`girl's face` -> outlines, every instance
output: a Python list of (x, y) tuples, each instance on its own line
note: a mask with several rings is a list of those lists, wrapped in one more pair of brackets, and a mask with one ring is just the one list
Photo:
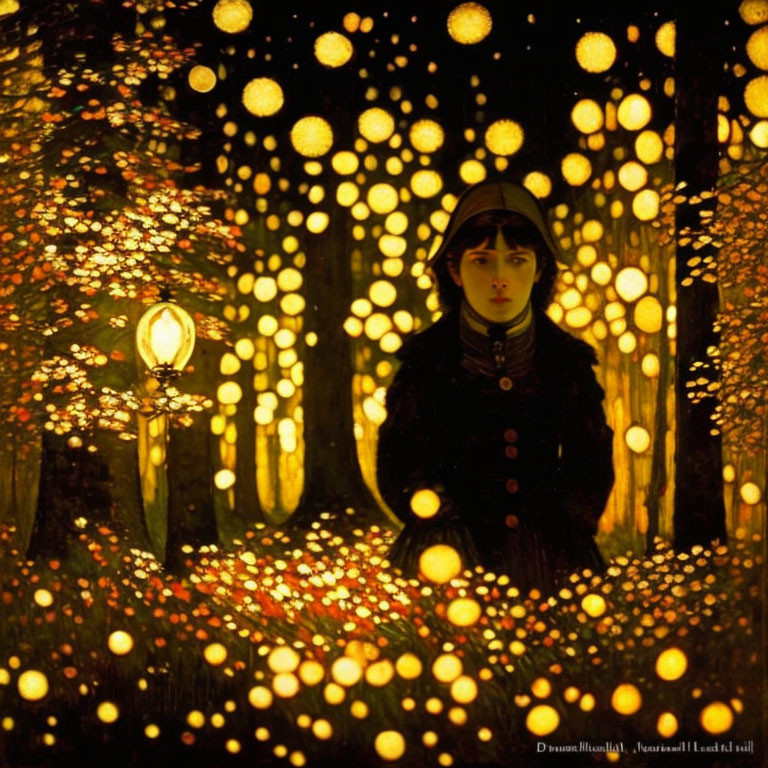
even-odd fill
[(483, 242), (464, 251), (457, 271), (455, 264), (450, 261), (448, 267), (454, 281), (462, 290), (465, 298), (474, 311), (491, 323), (507, 323), (522, 312), (529, 300), (533, 286), (540, 276), (534, 251), (526, 247), (509, 244), (500, 227), (492, 238), (486, 238)]

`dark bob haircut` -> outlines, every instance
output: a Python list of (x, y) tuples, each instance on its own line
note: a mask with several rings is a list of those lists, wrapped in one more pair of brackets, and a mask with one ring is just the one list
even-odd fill
[(486, 241), (493, 242), (496, 233), (500, 228), (509, 245), (531, 249), (536, 255), (537, 269), (541, 272), (539, 280), (534, 284), (531, 296), (531, 303), (535, 311), (545, 311), (552, 299), (557, 271), (556, 259), (539, 230), (529, 219), (517, 213), (505, 209), (480, 213), (466, 220), (441, 248), (442, 253), (433, 263), (431, 268), (435, 278), (441, 307), (446, 314), (460, 307), (464, 292), (454, 281), (449, 270), (449, 262), (458, 270), (463, 253), (468, 249), (476, 247)]

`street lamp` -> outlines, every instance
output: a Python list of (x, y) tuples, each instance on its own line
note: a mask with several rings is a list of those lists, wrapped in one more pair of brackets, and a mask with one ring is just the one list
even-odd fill
[(137, 350), (153, 376), (159, 383), (161, 390), (165, 390), (169, 382), (181, 374), (193, 351), (195, 340), (195, 328), (193, 320), (187, 312), (171, 301), (161, 301), (148, 309), (139, 320), (136, 333)]

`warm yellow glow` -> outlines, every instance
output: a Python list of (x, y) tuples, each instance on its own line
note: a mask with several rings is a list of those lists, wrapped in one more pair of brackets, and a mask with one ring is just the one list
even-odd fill
[(616, 290), (619, 296), (626, 302), (633, 302), (642, 296), (648, 290), (648, 280), (646, 275), (643, 271), (636, 267), (626, 267), (619, 272), (616, 277), (615, 284)]
[(392, 329), (392, 322), (390, 317), (382, 313), (377, 312), (369, 316), (366, 320), (364, 326), (366, 336), (371, 340), (378, 341), (386, 333)]
[(350, 151), (345, 150), (334, 154), (331, 161), (331, 164), (335, 172), (341, 175), (350, 175), (356, 172), (359, 166), (359, 160), (357, 155)]
[(510, 156), (516, 153), (522, 145), (524, 140), (524, 132), (521, 126), (515, 121), (508, 119), (494, 121), (487, 129), (484, 137), (485, 143), (489, 150), (495, 154), (501, 156)]
[(376, 687), (383, 687), (389, 684), (394, 676), (395, 670), (394, 665), (388, 659), (385, 659), (372, 663), (365, 669), (365, 679), (367, 683)]
[(762, 496), (762, 492), (760, 488), (756, 483), (749, 481), (741, 485), (739, 492), (740, 492), (740, 496), (743, 502), (749, 505), (756, 505), (759, 503)]
[(593, 618), (598, 618), (604, 614), (606, 610), (606, 604), (604, 598), (600, 595), (592, 593), (585, 595), (581, 602), (581, 607), (587, 615)]
[(646, 168), (636, 161), (630, 161), (625, 163), (619, 168), (618, 175), (619, 182), (623, 188), (631, 192), (635, 192), (645, 186), (648, 176)]
[(625, 683), (617, 686), (612, 695), (611, 700), (611, 704), (614, 710), (620, 714), (627, 716), (634, 714), (642, 707), (642, 697), (637, 687), (630, 683)]
[(747, 54), (751, 62), (758, 68), (764, 70), (768, 70), (768, 26), (764, 26), (752, 33), (747, 42), (746, 48)]
[(597, 262), (592, 268), (590, 273), (593, 281), (598, 285), (605, 286), (609, 284), (612, 278), (612, 271), (610, 266), (605, 262)]
[(441, 504), (440, 498), (437, 493), (430, 489), (419, 489), (411, 497), (410, 505), (411, 509), (416, 516), (423, 519), (431, 518), (438, 512)]
[(536, 197), (540, 199), (545, 199), (551, 194), (552, 186), (551, 179), (546, 174), (536, 171), (534, 171), (527, 174), (523, 181), (523, 185)]
[(588, 32), (579, 39), (575, 51), (577, 61), (584, 70), (591, 73), (599, 73), (607, 71), (615, 61), (617, 52), (614, 42), (608, 35), (598, 32)]
[(458, 43), (467, 45), (479, 43), (490, 34), (492, 27), (492, 19), (491, 15), (486, 7), (476, 2), (465, 2), (455, 7), (447, 17), (447, 29), (451, 38)]
[(356, 684), (362, 678), (363, 672), (361, 665), (355, 659), (345, 656), (335, 659), (331, 667), (331, 675), (335, 682), (345, 687), (350, 687)]
[(221, 384), (217, 390), (217, 398), (222, 405), (232, 405), (238, 403), (242, 397), (242, 390), (239, 384), (233, 381), (228, 381)]
[(663, 142), (659, 134), (651, 130), (643, 130), (637, 137), (635, 141), (635, 151), (639, 160), (647, 165), (653, 164), (659, 161), (662, 157), (664, 149)]
[(762, 149), (768, 148), (768, 121), (764, 120), (760, 120), (754, 124), (749, 134), (750, 139), (755, 146)]
[(397, 660), (395, 664), (395, 668), (398, 675), (404, 679), (409, 680), (415, 679), (419, 677), (423, 670), (423, 666), (421, 660), (414, 654), (410, 652), (405, 652)]
[(602, 108), (597, 102), (591, 99), (582, 99), (576, 103), (571, 112), (571, 119), (575, 127), (581, 132), (585, 134), (590, 134), (594, 133), (602, 128), (604, 123), (604, 117)]
[(385, 141), (390, 138), (395, 129), (395, 122), (393, 117), (390, 113), (383, 109), (378, 107), (373, 107), (363, 112), (358, 119), (358, 129), (361, 135), (367, 140), (373, 143), (380, 143)]
[(271, 650), (267, 659), (267, 663), (271, 671), (277, 674), (292, 672), (299, 666), (300, 659), (299, 655), (294, 649), (287, 646), (279, 646)]
[(224, 663), (227, 658), (228, 653), (226, 647), (220, 643), (216, 642), (210, 644), (205, 647), (203, 654), (206, 662), (212, 666), (218, 666)]
[(119, 708), (113, 702), (105, 701), (99, 704), (96, 711), (97, 718), (105, 724), (111, 724), (117, 721), (119, 717)]
[(593, 710), (596, 704), (596, 701), (594, 695), (590, 693), (585, 693), (582, 697), (579, 703), (579, 708), (583, 711), (588, 712)]
[(718, 735), (727, 731), (732, 727), (734, 719), (732, 710), (728, 705), (720, 701), (715, 701), (703, 708), (700, 714), (699, 721), (703, 729), (709, 733), (714, 735)]
[(290, 140), (295, 150), (303, 156), (312, 158), (323, 156), (331, 149), (333, 142), (333, 132), (329, 123), (320, 116), (311, 115), (299, 119), (294, 125), (290, 133)]
[(36, 701), (40, 700), (46, 696), (49, 690), (49, 685), (48, 680), (45, 674), (36, 670), (27, 670), (20, 675), (17, 682), (17, 686), (19, 694), (23, 699), (30, 701)]
[(373, 424), (378, 425), (382, 424), (386, 418), (386, 409), (373, 397), (366, 397), (363, 403), (363, 411), (365, 415)]
[(195, 329), (194, 322), (187, 312), (171, 302), (161, 302), (151, 307), (142, 315), (137, 326), (136, 337), (138, 351), (150, 370), (158, 366), (170, 366), (176, 370), (183, 370), (193, 351), (195, 339)]
[(122, 630), (118, 630), (111, 633), (108, 638), (108, 649), (114, 654), (119, 656), (126, 655), (133, 649), (134, 643), (132, 636), (128, 633)]
[(658, 356), (653, 353), (648, 353), (643, 358), (641, 365), (642, 373), (651, 379), (659, 375), (660, 365)]
[(427, 154), (437, 151), (444, 143), (445, 134), (443, 129), (440, 124), (433, 120), (427, 119), (423, 119), (415, 122), (411, 127), (409, 133), (409, 138), (412, 145), (418, 152)]
[(298, 675), (300, 679), (305, 685), (310, 686), (316, 685), (322, 681), (325, 674), (325, 670), (322, 664), (314, 660), (306, 660), (300, 663), (298, 671)]
[(391, 235), (402, 235), (407, 230), (408, 224), (408, 218), (406, 214), (401, 211), (395, 211), (387, 216), (385, 223), (385, 228)]
[(461, 557), (455, 549), (445, 544), (436, 544), (425, 549), (419, 557), (419, 568), (424, 577), (431, 581), (442, 584), (459, 575), (462, 569)]
[(559, 725), (560, 721), (560, 717), (557, 711), (552, 706), (541, 704), (533, 707), (528, 713), (526, 717), (526, 727), (534, 736), (545, 736), (555, 731)]
[(379, 239), (378, 243), (379, 249), (383, 255), (389, 258), (396, 258), (401, 256), (405, 253), (407, 246), (407, 241), (402, 237), (391, 235), (382, 235)]
[(543, 699), (549, 697), (552, 691), (552, 685), (545, 677), (540, 677), (535, 679), (531, 685), (531, 692), (535, 697)]
[(657, 675), (662, 679), (666, 681), (675, 681), (682, 677), (686, 672), (688, 665), (688, 661), (685, 653), (680, 649), (676, 647), (671, 647), (660, 653), (656, 661), (655, 670)]
[(459, 169), (460, 178), (467, 184), (474, 184), (484, 180), (487, 174), (485, 167), (479, 160), (471, 159), (463, 162)]
[(343, 181), (337, 188), (336, 199), (339, 204), (345, 207), (350, 207), (356, 203), (359, 197), (359, 189), (357, 185), (350, 181)]
[(367, 202), (369, 206), (375, 213), (382, 214), (386, 214), (395, 210), (399, 202), (399, 198), (397, 190), (391, 185), (386, 183), (377, 183), (370, 188), (367, 195)]
[(397, 296), (397, 291), (394, 285), (388, 281), (384, 280), (379, 280), (373, 282), (369, 288), (369, 295), (371, 300), (375, 304), (381, 307), (388, 307), (395, 303)]
[(250, 3), (246, 0), (219, 0), (214, 7), (213, 12), (213, 20), (216, 27), (222, 31), (231, 34), (237, 34), (245, 31), (248, 27), (253, 17), (253, 11)]
[(461, 675), (463, 671), (463, 666), (462, 662), (457, 656), (452, 653), (444, 653), (437, 657), (433, 663), (432, 668), (432, 675), (440, 682), (447, 683), (451, 683)]
[(478, 602), (471, 598), (460, 598), (452, 600), (447, 609), (447, 617), (450, 622), (456, 626), (465, 627), (473, 626), (480, 618), (482, 614), (482, 610)]
[(147, 738), (154, 739), (160, 736), (160, 731), (159, 727), (155, 724), (149, 724), (145, 727), (144, 732)]
[(657, 217), (660, 205), (660, 199), (659, 194), (654, 190), (646, 189), (637, 193), (633, 199), (632, 208), (634, 215), (641, 221), (650, 221)]
[(217, 82), (217, 77), (212, 69), (203, 65), (197, 65), (192, 67), (188, 74), (188, 82), (190, 87), (197, 92), (204, 93), (210, 92), (215, 86)]
[(645, 97), (639, 94), (630, 94), (623, 98), (618, 107), (617, 116), (618, 121), (625, 129), (634, 131), (639, 130), (645, 127), (651, 118), (651, 105)]
[(411, 188), (415, 195), (422, 198), (430, 198), (435, 196), (441, 191), (443, 184), (442, 178), (439, 173), (433, 170), (419, 170), (412, 175), (410, 183)]
[(236, 477), (235, 473), (229, 469), (221, 469), (214, 476), (214, 483), (216, 488), (220, 490), (227, 490), (235, 485)]
[(250, 113), (258, 117), (266, 117), (276, 114), (282, 107), (284, 103), (284, 95), (281, 87), (273, 78), (254, 78), (247, 83), (243, 90), (242, 97), (243, 104)]
[(657, 31), (655, 37), (655, 42), (658, 49), (662, 54), (670, 58), (674, 58), (676, 45), (676, 24), (672, 20), (661, 25)]
[(45, 608), (49, 607), (53, 604), (54, 600), (52, 593), (46, 589), (37, 589), (34, 593), (33, 598), (35, 603), (41, 607)]
[(330, 219), (328, 214), (322, 211), (315, 211), (309, 215), (306, 220), (306, 227), (308, 231), (314, 234), (320, 234), (327, 228), (330, 222)]
[[(637, 340), (633, 332), (629, 331), (624, 331), (620, 336), (617, 342), (617, 345), (620, 351), (625, 354), (629, 354), (633, 352), (637, 345)], [(619, 323), (626, 324), (623, 320)]]
[(291, 698), (298, 693), (300, 686), (299, 679), (292, 673), (288, 672), (275, 675), (272, 684), (273, 690), (276, 695), (281, 698)]
[(634, 320), (637, 327), (642, 331), (646, 333), (656, 333), (661, 329), (663, 321), (663, 310), (660, 303), (655, 296), (647, 295), (640, 299), (634, 308)]
[(585, 243), (594, 243), (599, 241), (602, 237), (604, 233), (604, 228), (602, 223), (596, 219), (587, 220), (582, 227), (582, 237)]
[(272, 705), (273, 699), (273, 695), (271, 690), (264, 686), (253, 686), (248, 693), (248, 701), (255, 709), (267, 709)]
[(561, 171), (564, 178), (571, 186), (581, 186), (590, 178), (592, 171), (591, 163), (587, 157), (579, 153), (570, 153), (564, 157), (561, 163)]
[(744, 102), (750, 112), (757, 117), (762, 118), (768, 117), (768, 75), (761, 75), (751, 80), (745, 88), (744, 95)]
[(585, 306), (579, 306), (566, 312), (565, 317), (565, 321), (568, 326), (575, 329), (579, 329), (587, 327), (592, 320), (592, 312)]
[(315, 41), (314, 50), (315, 57), (323, 65), (330, 68), (337, 68), (342, 66), (350, 60), (354, 52), (352, 44), (348, 38), (340, 33), (331, 31), (320, 35)]
[(755, 25), (765, 23), (768, 19), (768, 2), (765, 0), (743, 0), (739, 6), (739, 13), (743, 21), (750, 25)]
[(452, 682), (450, 690), (451, 696), (458, 704), (468, 704), (472, 702), (477, 698), (478, 692), (478, 686), (476, 681), (471, 677), (467, 675), (461, 675)]
[(404, 738), (400, 732), (393, 730), (379, 732), (374, 741), (374, 747), (377, 753), (383, 760), (390, 761), (395, 761), (400, 759), (406, 751), (406, 743)]
[(678, 729), (678, 721), (675, 715), (670, 712), (665, 712), (660, 714), (657, 721), (657, 732), (664, 738), (670, 738), (675, 735)]

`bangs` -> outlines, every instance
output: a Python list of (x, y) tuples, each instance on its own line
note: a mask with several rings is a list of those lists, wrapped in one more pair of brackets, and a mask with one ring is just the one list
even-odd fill
[(500, 229), (509, 246), (527, 248), (533, 250), (538, 254), (549, 251), (537, 228), (527, 219), (519, 215), (503, 211), (480, 214), (470, 219), (461, 226), (453, 238), (448, 248), (451, 258), (459, 258), (468, 249), (475, 248), (487, 241), (493, 243), (496, 233)]

